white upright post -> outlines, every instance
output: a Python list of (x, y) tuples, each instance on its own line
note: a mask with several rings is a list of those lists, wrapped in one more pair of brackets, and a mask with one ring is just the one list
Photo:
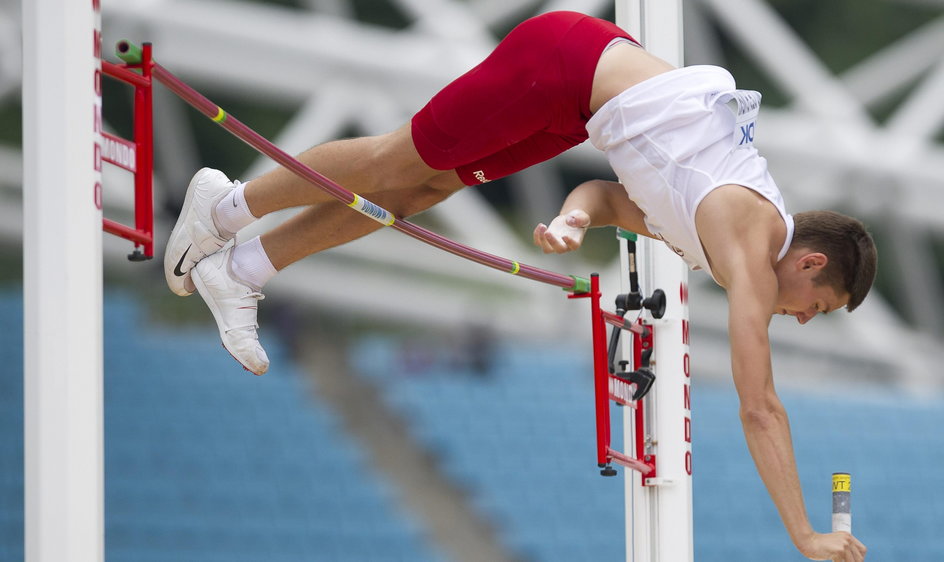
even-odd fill
[(29, 562), (99, 561), (104, 559), (102, 249), (100, 134), (101, 121), (99, 0), (31, 0), (22, 2), (23, 43), (24, 263), (24, 524), (25, 559)]
[[(691, 421), (687, 270), (681, 259), (662, 244), (641, 237), (637, 251), (642, 292), (648, 296), (656, 289), (663, 289), (667, 299), (666, 313), (662, 319), (652, 319), (654, 352), (652, 358), (656, 381), (645, 401), (647, 453), (655, 455), (657, 476), (645, 481), (638, 472), (628, 472), (626, 480), (626, 540), (627, 560), (634, 562), (689, 562), (693, 560)], [(683, 66), (682, 0), (616, 0), (617, 23), (643, 44), (647, 50), (678, 67)], [(631, 410), (624, 413), (625, 450), (633, 450), (632, 441), (636, 430)], [(625, 240), (621, 239), (621, 254), (625, 255)], [(623, 291), (628, 291), (627, 280), (623, 279)]]

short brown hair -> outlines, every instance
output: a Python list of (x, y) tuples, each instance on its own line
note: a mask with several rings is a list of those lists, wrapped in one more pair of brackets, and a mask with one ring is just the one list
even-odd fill
[(828, 263), (813, 281), (819, 285), (828, 284), (840, 295), (843, 291), (850, 296), (847, 308), (850, 312), (860, 305), (868, 293), (874, 281), (877, 267), (877, 251), (873, 240), (861, 221), (833, 211), (809, 211), (794, 215), (795, 229), (791, 247), (799, 247), (826, 254)]

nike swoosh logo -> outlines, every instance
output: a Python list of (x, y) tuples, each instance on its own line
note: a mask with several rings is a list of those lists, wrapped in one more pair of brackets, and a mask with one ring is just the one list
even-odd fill
[(180, 259), (176, 265), (174, 271), (175, 276), (180, 277), (184, 276), (188, 273), (181, 271), (181, 267), (184, 262), (189, 251), (193, 244), (187, 246), (188, 247), (182, 255)]

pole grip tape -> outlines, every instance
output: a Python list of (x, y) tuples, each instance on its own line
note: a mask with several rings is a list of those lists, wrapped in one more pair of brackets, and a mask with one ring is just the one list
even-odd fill
[(386, 226), (392, 226), (396, 219), (394, 215), (385, 209), (353, 193), (354, 199), (348, 206), (361, 213)]
[(840, 531), (851, 532), (851, 476), (847, 473), (834, 473), (832, 477), (832, 532)]

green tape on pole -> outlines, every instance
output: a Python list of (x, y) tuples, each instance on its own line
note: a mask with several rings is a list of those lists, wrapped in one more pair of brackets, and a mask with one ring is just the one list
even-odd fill
[(588, 293), (590, 290), (590, 283), (589, 279), (575, 276), (569, 276), (573, 279), (574, 283), (572, 287), (563, 289), (564, 290), (575, 294)]
[(621, 228), (617, 228), (617, 237), (626, 239), (630, 241), (637, 241), (638, 235), (635, 233)]
[(142, 60), (142, 51), (140, 47), (127, 40), (121, 40), (116, 45), (116, 56), (123, 61), (129, 64), (139, 64)]

